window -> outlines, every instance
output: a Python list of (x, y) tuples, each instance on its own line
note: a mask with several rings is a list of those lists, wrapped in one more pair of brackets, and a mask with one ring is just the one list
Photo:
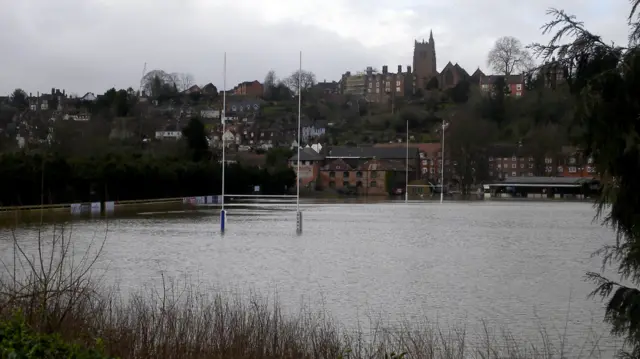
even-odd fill
[(531, 176), (529, 177), (533, 176), (533, 173), (532, 172), (528, 172), (528, 176)]
[(358, 171), (357, 173), (356, 171), (356, 177), (358, 178), (362, 178), (362, 172)]
[(430, 168), (429, 171), (432, 175), (433, 174), (435, 173), (435, 169), (434, 168)]
[(547, 158), (549, 157), (545, 158), (545, 164), (551, 164), (552, 162), (552, 158)]
[(380, 87), (380, 83), (378, 82), (376, 82), (376, 87), (379, 88)]
[(522, 89), (522, 84), (517, 84), (516, 86), (516, 90), (519, 91), (523, 90)]
[(577, 171), (576, 167), (572, 167), (574, 166), (570, 167), (569, 166), (568, 171), (570, 173), (576, 173)]
[(503, 167), (502, 166), (501, 164), (497, 164), (497, 168), (499, 169)]
[(370, 183), (370, 187), (376, 187), (377, 185), (376, 181), (371, 181)]
[(348, 187), (349, 186), (349, 182), (347, 181), (343, 181), (343, 187)]
[(396, 92), (401, 92), (401, 88), (400, 87), (396, 87)]
[(419, 155), (419, 157), (422, 158), (420, 159), (425, 158), (425, 153), (424, 152), (420, 152)]
[(516, 92), (516, 97), (521, 97), (522, 95), (522, 93), (520, 92)]
[(396, 81), (396, 86), (400, 86), (401, 85), (401, 81)]
[(516, 176), (516, 172), (512, 172), (511, 175), (512, 176), (516, 177), (514, 176)]
[(514, 155), (511, 159), (513, 161), (517, 161), (517, 159)]
[(521, 170), (522, 169), (524, 168), (524, 164), (521, 163), (520, 166)]
[(534, 160), (534, 158), (530, 156), (528, 160), (530, 161), (528, 162), (533, 162)]
[(572, 157), (569, 159), (569, 164), (574, 164), (576, 163), (576, 159)]
[(329, 174), (330, 179), (331, 178), (335, 178), (335, 172), (331, 171)]
[(549, 173), (552, 172), (552, 167), (550, 166), (546, 166), (545, 168), (545, 172)]
[(588, 164), (593, 164), (593, 158), (591, 157), (589, 157), (587, 161)]
[(377, 178), (377, 172), (375, 171), (374, 170), (371, 174), (371, 178)]
[(378, 87), (376, 90), (376, 93), (379, 93), (380, 91), (380, 90)]
[(521, 156), (518, 160), (518, 161), (523, 162), (524, 162), (524, 158), (522, 157)]
[(563, 167), (562, 166), (558, 166), (557, 169), (558, 172), (563, 172)]
[(533, 164), (530, 163), (529, 165), (529, 169), (533, 169)]
[(331, 188), (335, 188), (335, 181), (331, 181), (330, 180), (329, 185)]
[(489, 159), (488, 159), (490, 162), (494, 160), (493, 157), (489, 157)]
[(370, 88), (372, 88), (372, 83), (369, 83), (368, 86)]
[(493, 176), (493, 172), (491, 170), (489, 173), (489, 176)]
[(512, 163), (512, 167), (511, 165), (512, 169), (518, 168), (516, 167), (518, 166), (514, 163)]
[(595, 168), (593, 167), (587, 167), (587, 172), (589, 173), (593, 173), (595, 172)]
[(349, 178), (349, 172), (345, 171), (344, 173), (343, 171), (343, 177), (345, 178)]
[(425, 166), (427, 165), (427, 160), (422, 160), (422, 165)]

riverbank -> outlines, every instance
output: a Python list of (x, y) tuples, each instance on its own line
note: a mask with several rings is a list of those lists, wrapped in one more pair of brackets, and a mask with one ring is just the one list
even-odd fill
[(38, 267), (24, 273), (26, 280), (17, 280), (9, 271), (0, 276), (0, 322), (11, 321), (17, 312), (31, 331), (42, 333), (55, 333), (68, 342), (91, 348), (97, 346), (111, 356), (123, 359), (154, 359), (158, 358), (197, 359), (203, 358), (268, 359), (355, 359), (374, 358), (439, 359), (462, 358), (513, 359), (562, 358), (609, 358), (611, 353), (600, 351), (598, 337), (586, 337), (579, 347), (568, 347), (562, 334), (555, 335), (541, 328), (538, 337), (516, 338), (507, 331), (485, 326), (475, 333), (464, 326), (450, 327), (423, 319), (407, 320), (395, 325), (369, 320), (358, 325), (361, 329), (356, 331), (346, 330), (328, 313), (307, 308), (296, 315), (286, 315), (278, 302), (258, 295), (224, 294), (188, 281), (177, 281), (161, 275), (159, 286), (148, 286), (126, 297), (115, 287), (107, 287), (94, 280), (96, 272), (91, 270), (93, 256), (84, 265), (63, 264), (68, 244), (56, 243), (61, 260), (42, 273)]
[[(494, 202), (395, 205), (391, 202), (365, 205), (358, 203), (320, 205), (308, 202), (305, 208), (305, 233), (300, 236), (294, 235), (295, 217), (291, 205), (265, 205), (231, 208), (228, 230), (223, 237), (214, 222), (219, 218), (215, 207), (177, 213), (144, 211), (117, 221), (92, 219), (54, 226), (66, 229), (66, 236), (56, 235), (73, 244), (74, 260), (65, 263), (91, 263), (92, 257), (84, 254), (88, 245), (102, 252), (92, 275), (102, 286), (77, 290), (94, 296), (90, 311), (77, 314), (92, 317), (84, 325), (94, 329), (65, 329), (84, 338), (100, 337), (103, 330), (117, 348), (117, 340), (140, 342), (152, 333), (166, 331), (164, 340), (169, 348), (173, 337), (200, 336), (206, 345), (233, 346), (243, 343), (226, 337), (251, 336), (250, 344), (259, 340), (271, 342), (290, 336), (288, 329), (300, 333), (289, 342), (302, 341), (297, 347), (312, 348), (315, 342), (334, 341), (338, 348), (382, 346), (388, 351), (414, 351), (408, 341), (441, 351), (455, 348), (473, 359), (491, 344), (501, 356), (518, 358), (527, 356), (509, 355), (503, 328), (513, 339), (509, 347), (535, 356), (529, 349), (552, 352), (554, 357), (579, 358), (591, 356), (579, 353), (597, 342), (600, 356), (608, 359), (614, 344), (602, 319), (601, 303), (585, 298), (593, 286), (582, 281), (585, 271), (599, 268), (598, 259), (588, 265), (590, 254), (608, 238), (608, 232), (591, 222), (592, 210), (588, 205), (569, 203), (555, 205)], [(5, 232), (0, 241), (3, 262), (10, 268), (13, 261), (12, 237), (23, 246), (28, 258), (38, 258), (38, 243), (51, 244), (53, 226), (28, 226)], [(224, 327), (224, 343), (199, 322), (210, 323), (219, 317)], [(243, 358), (243, 352), (208, 351), (199, 357)], [(245, 329), (271, 320), (277, 320), (277, 331), (261, 335), (266, 329)], [(181, 318), (174, 324), (160, 319), (168, 309), (161, 310), (162, 303), (172, 307), (171, 318)], [(253, 353), (255, 358), (287, 356), (283, 351), (267, 356)], [(319, 327), (336, 333), (326, 337), (318, 335)], [(174, 357), (157, 347), (158, 357)], [(417, 358), (432, 358), (426, 350)], [(251, 312), (257, 305), (267, 313)], [(545, 344), (540, 333), (545, 331), (549, 341)], [(299, 354), (302, 358), (328, 356)], [(43, 258), (50, 257), (46, 246)], [(198, 344), (192, 341), (179, 348)], [(104, 248), (99, 242), (107, 236)], [(136, 324), (152, 320), (150, 325)], [(116, 337), (113, 332), (128, 333)], [(106, 313), (97, 310), (101, 305)]]

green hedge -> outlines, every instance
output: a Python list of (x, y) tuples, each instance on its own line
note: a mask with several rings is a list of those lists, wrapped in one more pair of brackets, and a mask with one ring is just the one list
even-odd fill
[[(115, 200), (133, 200), (212, 195), (221, 194), (221, 165), (216, 162), (194, 162), (178, 158), (144, 156), (137, 154), (126, 155), (112, 154), (99, 157), (75, 158), (70, 159), (53, 155), (43, 156), (35, 154), (19, 153), (0, 155), (0, 206), (37, 205), (43, 200), (45, 204), (49, 204)], [(284, 194), (286, 188), (291, 188), (295, 183), (295, 174), (291, 169), (284, 167), (269, 170), (231, 165), (226, 168), (225, 181), (225, 193), (243, 194), (252, 192), (255, 185), (259, 185), (263, 194)]]
[(76, 344), (66, 343), (58, 334), (45, 334), (37, 333), (29, 329), (24, 322), (18, 316), (8, 322), (0, 322), (0, 358), (23, 359), (61, 359), (65, 358), (82, 359), (111, 359), (99, 349), (88, 349)]

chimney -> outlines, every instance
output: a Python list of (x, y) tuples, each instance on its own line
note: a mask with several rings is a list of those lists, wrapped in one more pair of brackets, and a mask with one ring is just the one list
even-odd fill
[(63, 96), (65, 96), (65, 92), (64, 88), (62, 92)]
[(397, 73), (400, 74), (402, 73), (402, 65), (398, 65), (398, 69)]
[(55, 95), (55, 88), (52, 88), (51, 91), (51, 95)]
[(382, 68), (382, 72), (383, 74), (387, 74), (388, 72), (388, 66), (386, 65), (385, 64)]
[(411, 66), (407, 66), (407, 73), (411, 73), (412, 71), (412, 67)]

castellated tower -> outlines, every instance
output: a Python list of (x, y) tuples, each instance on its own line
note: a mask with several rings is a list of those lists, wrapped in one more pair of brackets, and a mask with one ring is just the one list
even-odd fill
[(435, 42), (431, 31), (428, 43), (423, 40), (422, 42), (414, 41), (413, 68), (415, 78), (416, 76), (415, 89), (425, 89), (428, 82), (432, 77), (438, 75), (436, 67), (436, 59)]

